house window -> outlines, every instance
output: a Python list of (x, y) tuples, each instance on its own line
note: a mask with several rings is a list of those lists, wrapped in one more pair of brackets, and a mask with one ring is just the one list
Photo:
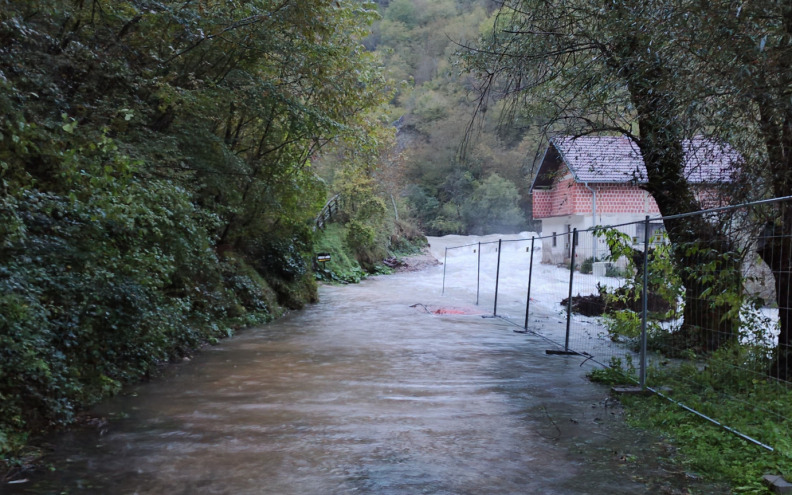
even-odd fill
[[(649, 235), (650, 243), (655, 244), (660, 243), (665, 229), (663, 223), (659, 222), (649, 223)], [(638, 223), (636, 226), (636, 243), (643, 243), (645, 238), (645, 223)]]
[(552, 247), (557, 247), (557, 234), (556, 232), (552, 232)]

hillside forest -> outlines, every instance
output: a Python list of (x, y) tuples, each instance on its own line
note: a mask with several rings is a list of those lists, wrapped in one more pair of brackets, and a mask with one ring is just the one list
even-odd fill
[(383, 60), (386, 77), (400, 83), (392, 101), (394, 124), (398, 130), (397, 146), (402, 155), (402, 195), (411, 214), (426, 233), (432, 235), (504, 232), (515, 232), (529, 228), (531, 215), (528, 192), (532, 167), (542, 141), (529, 119), (518, 115), (506, 122), (504, 108), (496, 103), (491, 110), (478, 107), (480, 80), (473, 77), (462, 65), (458, 54), (491, 34), (498, 2), (482, 0), (393, 0), (379, 2), (382, 17), (364, 43)]

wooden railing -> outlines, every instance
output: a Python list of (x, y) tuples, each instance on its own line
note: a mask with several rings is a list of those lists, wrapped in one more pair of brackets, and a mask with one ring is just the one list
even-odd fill
[(328, 200), (318, 215), (315, 220), (314, 231), (317, 229), (324, 229), (325, 225), (331, 220), (333, 216), (337, 214), (341, 205), (340, 195), (336, 194)]

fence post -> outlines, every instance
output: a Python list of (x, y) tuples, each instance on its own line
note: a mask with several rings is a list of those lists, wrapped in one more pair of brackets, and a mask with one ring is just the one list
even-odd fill
[(524, 329), (527, 330), (528, 328), (529, 311), (530, 305), (531, 285), (532, 279), (532, 273), (534, 250), (534, 246), (535, 238), (536, 237), (532, 236), (531, 241), (528, 283), (527, 292), (526, 307), (525, 314)]
[(448, 249), (446, 246), (444, 254), (443, 271), (443, 275), (442, 290), (441, 294), (444, 295), (445, 283), (446, 275), (447, 255)]
[(647, 327), (648, 305), (648, 263), (650, 234), (649, 225), (649, 216), (647, 215), (644, 222), (645, 235), (644, 240), (643, 280), (642, 295), (641, 339), (640, 350), (639, 380), (640, 388), (645, 391), (646, 385), (647, 357)]
[(569, 341), (572, 310), (572, 304), (573, 282), (575, 266), (575, 261), (577, 238), (577, 228), (573, 229), (571, 242), (572, 244), (571, 249), (570, 272), (568, 298), (567, 315), (565, 341), (565, 346), (564, 351), (569, 352)]
[(499, 275), (501, 256), (502, 239), (499, 239), (498, 244), (498, 249), (497, 247), (498, 252), (496, 272), (496, 278), (495, 291), (494, 302), (493, 315), (497, 315), (498, 290), (499, 282)]
[(478, 255), (477, 260), (477, 290), (476, 305), (480, 304), (479, 303), (480, 285), (480, 271), (481, 249), (481, 242), (478, 242), (477, 251)]

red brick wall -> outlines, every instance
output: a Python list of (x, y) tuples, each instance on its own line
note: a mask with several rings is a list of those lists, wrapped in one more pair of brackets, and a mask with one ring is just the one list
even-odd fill
[[(575, 183), (571, 178), (556, 183), (551, 190), (533, 190), (533, 218), (537, 219), (549, 217), (576, 214), (590, 215), (592, 211), (592, 193), (583, 184)], [(591, 185), (597, 192), (597, 203), (596, 208), (598, 214), (626, 213), (656, 214), (660, 212), (654, 199), (637, 186), (625, 184), (610, 184), (606, 185)]]
[[(605, 185), (592, 186), (597, 192), (597, 210), (598, 214), (613, 213), (626, 213), (659, 214), (659, 209), (654, 199), (642, 189), (634, 185), (624, 184), (609, 184)], [(584, 186), (580, 185), (587, 195), (589, 203), (587, 211), (591, 212), (591, 193)]]
[(544, 218), (552, 216), (552, 190), (540, 190), (538, 189), (533, 191), (532, 196), (532, 213), (534, 219)]
[(570, 178), (558, 182), (549, 190), (533, 190), (533, 218), (536, 219), (554, 216), (567, 215), (575, 213), (575, 207), (578, 200), (574, 180)]

